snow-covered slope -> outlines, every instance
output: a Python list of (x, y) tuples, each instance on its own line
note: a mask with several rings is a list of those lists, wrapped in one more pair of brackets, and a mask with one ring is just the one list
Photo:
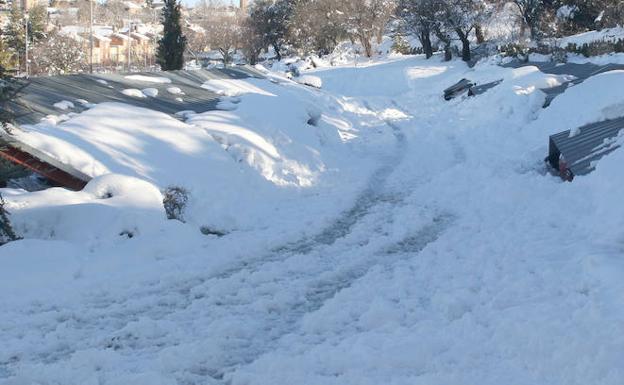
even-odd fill
[[(118, 103), (102, 103), (81, 114), (64, 117), (65, 121), (59, 123), (52, 117), (37, 125), (24, 127), (24, 131), (14, 130), (14, 136), (91, 176), (99, 176), (112, 173), (141, 178), (164, 190), (170, 187), (179, 187), (188, 191), (189, 201), (182, 218), (197, 228), (204, 226), (224, 232), (282, 225), (276, 228), (276, 232), (292, 229), (291, 221), (299, 221), (298, 214), (284, 212), (300, 206), (299, 199), (317, 194), (321, 190), (335, 187), (338, 178), (352, 178), (353, 184), (340, 185), (341, 192), (346, 196), (354, 194), (359, 172), (366, 173), (367, 166), (358, 171), (357, 163), (374, 162), (374, 156), (367, 160), (344, 150), (345, 136), (360, 129), (358, 120), (343, 115), (334, 98), (284, 79), (284, 84), (273, 84), (267, 80), (248, 79), (244, 80), (214, 80), (205, 86), (224, 95), (216, 110), (198, 114), (192, 111), (180, 111), (178, 118), (159, 112)], [(18, 197), (20, 204), (13, 208), (16, 227), (26, 238), (35, 233), (54, 233), (54, 238), (63, 239), (63, 232), (50, 228), (34, 229), (30, 218), (22, 222), (20, 213), (28, 209), (31, 196)], [(339, 202), (331, 210), (319, 209), (319, 224), (347, 202)], [(353, 173), (335, 174), (338, 167), (353, 168)]]
[[(198, 236), (195, 225), (157, 219), (158, 189), (139, 183), (162, 185), (184, 178), (159, 157), (145, 161), (142, 146), (128, 146), (122, 157), (82, 149), (109, 170), (132, 175), (97, 178), (83, 193), (49, 191), (33, 194), (3, 189), (20, 230), (53, 207), (52, 198), (93, 205), (105, 228), (117, 225), (108, 214), (98, 214), (109, 186), (124, 183), (109, 198), (112, 209), (125, 204), (132, 220), (151, 222), (146, 235), (85, 244), (76, 238), (30, 233), (30, 238), (1, 247), (0, 302), (0, 377), (13, 384), (324, 384), (553, 384), (620, 384), (624, 374), (624, 314), (622, 245), (624, 176), (621, 172), (624, 151), (616, 151), (601, 160), (593, 173), (567, 184), (547, 173), (542, 161), (547, 152), (549, 133), (613, 115), (622, 109), (621, 73), (606, 73), (567, 90), (546, 109), (541, 109), (545, 96), (539, 89), (560, 84), (564, 79), (540, 73), (536, 68), (508, 69), (484, 62), (469, 70), (463, 63), (410, 57), (375, 64), (320, 69), (309, 74), (322, 79), (323, 90), (307, 89), (283, 79), (251, 84), (263, 91), (240, 96), (237, 110), (185, 115), (185, 122), (157, 118), (163, 125), (195, 137), (183, 147), (167, 146), (168, 156), (192, 155), (193, 143), (200, 143), (205, 163), (222, 166), (229, 188), (189, 177), (185, 181), (198, 193), (190, 217), (210, 216), (210, 198), (230, 204), (231, 215), (242, 215), (238, 202), (257, 218), (253, 222), (237, 217), (232, 221), (249, 227), (221, 238)], [(502, 83), (478, 97), (443, 101), (442, 90), (463, 77), (482, 83), (502, 79)], [(54, 214), (61, 225), (75, 220), (70, 211)], [(292, 126), (320, 114), (316, 125)], [(132, 198), (128, 190), (149, 191), (143, 199)], [(210, 179), (213, 171), (196, 170), (196, 175)], [(138, 162), (127, 165), (117, 160), (129, 156)], [(85, 114), (57, 127), (70, 127)]]

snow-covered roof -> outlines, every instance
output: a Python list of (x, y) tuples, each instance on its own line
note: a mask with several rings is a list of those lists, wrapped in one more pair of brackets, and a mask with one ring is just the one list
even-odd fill
[(93, 38), (100, 41), (105, 42), (110, 42), (111, 40), (110, 38), (96, 34), (93, 34)]
[(119, 33), (114, 33), (109, 36), (114, 37), (124, 40), (128, 40), (129, 38), (127, 34)]
[(140, 5), (136, 3), (128, 1), (127, 1), (123, 4), (129, 9), (141, 9), (144, 8)]
[(150, 37), (147, 36), (143, 34), (135, 32), (132, 32), (131, 35), (134, 38), (141, 40), (150, 40)]

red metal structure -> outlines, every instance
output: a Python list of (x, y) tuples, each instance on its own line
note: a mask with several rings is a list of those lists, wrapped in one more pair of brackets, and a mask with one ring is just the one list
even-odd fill
[(62, 186), (72, 190), (82, 190), (91, 178), (77, 170), (52, 158), (38, 150), (18, 141), (14, 138), (3, 133), (0, 137), (0, 156), (12, 162), (27, 168), (40, 175)]

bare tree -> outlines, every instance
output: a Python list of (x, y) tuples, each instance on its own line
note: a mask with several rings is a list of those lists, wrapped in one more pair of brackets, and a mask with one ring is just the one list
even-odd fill
[(440, 5), (437, 14), (442, 26), (437, 28), (454, 32), (462, 44), (462, 60), (467, 61), (471, 61), (470, 40), (470, 34), (486, 15), (488, 7), (484, 0), (440, 0)]
[(436, 24), (436, 13), (440, 3), (435, 0), (401, 0), (398, 13), (401, 18), (404, 22), (408, 31), (416, 35), (420, 42), (427, 59), (433, 55), (433, 48), (431, 40), (431, 35), (435, 32)]
[(397, 5), (395, 0), (346, 0), (341, 2), (339, 9), (343, 16), (345, 25), (349, 34), (361, 43), (365, 51), (367, 57), (373, 56), (373, 39), (376, 38), (379, 44), (385, 28)]
[(240, 46), (242, 31), (242, 20), (240, 15), (236, 12), (215, 12), (214, 16), (202, 22), (202, 27), (206, 32), (206, 34), (210, 48), (218, 50), (222, 57), (225, 66), (231, 63), (233, 55)]
[(32, 64), (31, 66), (33, 74), (42, 74), (53, 75), (79, 72), (85, 69), (87, 65), (84, 44), (78, 40), (80, 38), (59, 34), (53, 31), (45, 41), (34, 46), (32, 52)]
[(242, 30), (241, 49), (248, 63), (254, 66), (258, 61), (261, 53), (265, 47), (265, 42), (263, 38), (254, 27), (252, 19), (248, 17), (242, 20)]
[(124, 25), (124, 20), (128, 19), (128, 11), (126, 6), (123, 1), (119, 0), (108, 0), (100, 6), (95, 9), (97, 19), (103, 21), (103, 22), (112, 24), (116, 28), (122, 28)]
[(548, 9), (544, 0), (513, 0), (512, 2), (518, 9), (521, 20), (522, 29), (528, 28), (532, 39), (538, 39), (540, 36), (540, 25), (545, 13)]
[(184, 29), (184, 33), (187, 38), (187, 49), (194, 53), (193, 54), (207, 52), (210, 48), (210, 40), (206, 30), (202, 27), (196, 25), (192, 27), (188, 27)]
[(252, 19), (254, 28), (257, 34), (263, 37), (264, 44), (273, 48), (276, 56), (277, 60), (281, 60), (283, 51), (287, 43), (290, 23), (293, 14), (296, 0), (257, 0), (252, 3), (250, 11), (250, 18)]
[(298, 2), (295, 6), (289, 30), (289, 39), (294, 46), (305, 53), (314, 52), (320, 55), (328, 54), (335, 48), (341, 38), (346, 37), (347, 31), (343, 22), (343, 15), (335, 0), (310, 0)]

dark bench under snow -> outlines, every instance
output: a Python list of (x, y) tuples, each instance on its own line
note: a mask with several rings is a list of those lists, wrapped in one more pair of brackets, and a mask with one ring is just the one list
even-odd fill
[(472, 87), (476, 84), (469, 80), (465, 78), (460, 80), (460, 81), (444, 90), (444, 99), (448, 101), (468, 91)]

